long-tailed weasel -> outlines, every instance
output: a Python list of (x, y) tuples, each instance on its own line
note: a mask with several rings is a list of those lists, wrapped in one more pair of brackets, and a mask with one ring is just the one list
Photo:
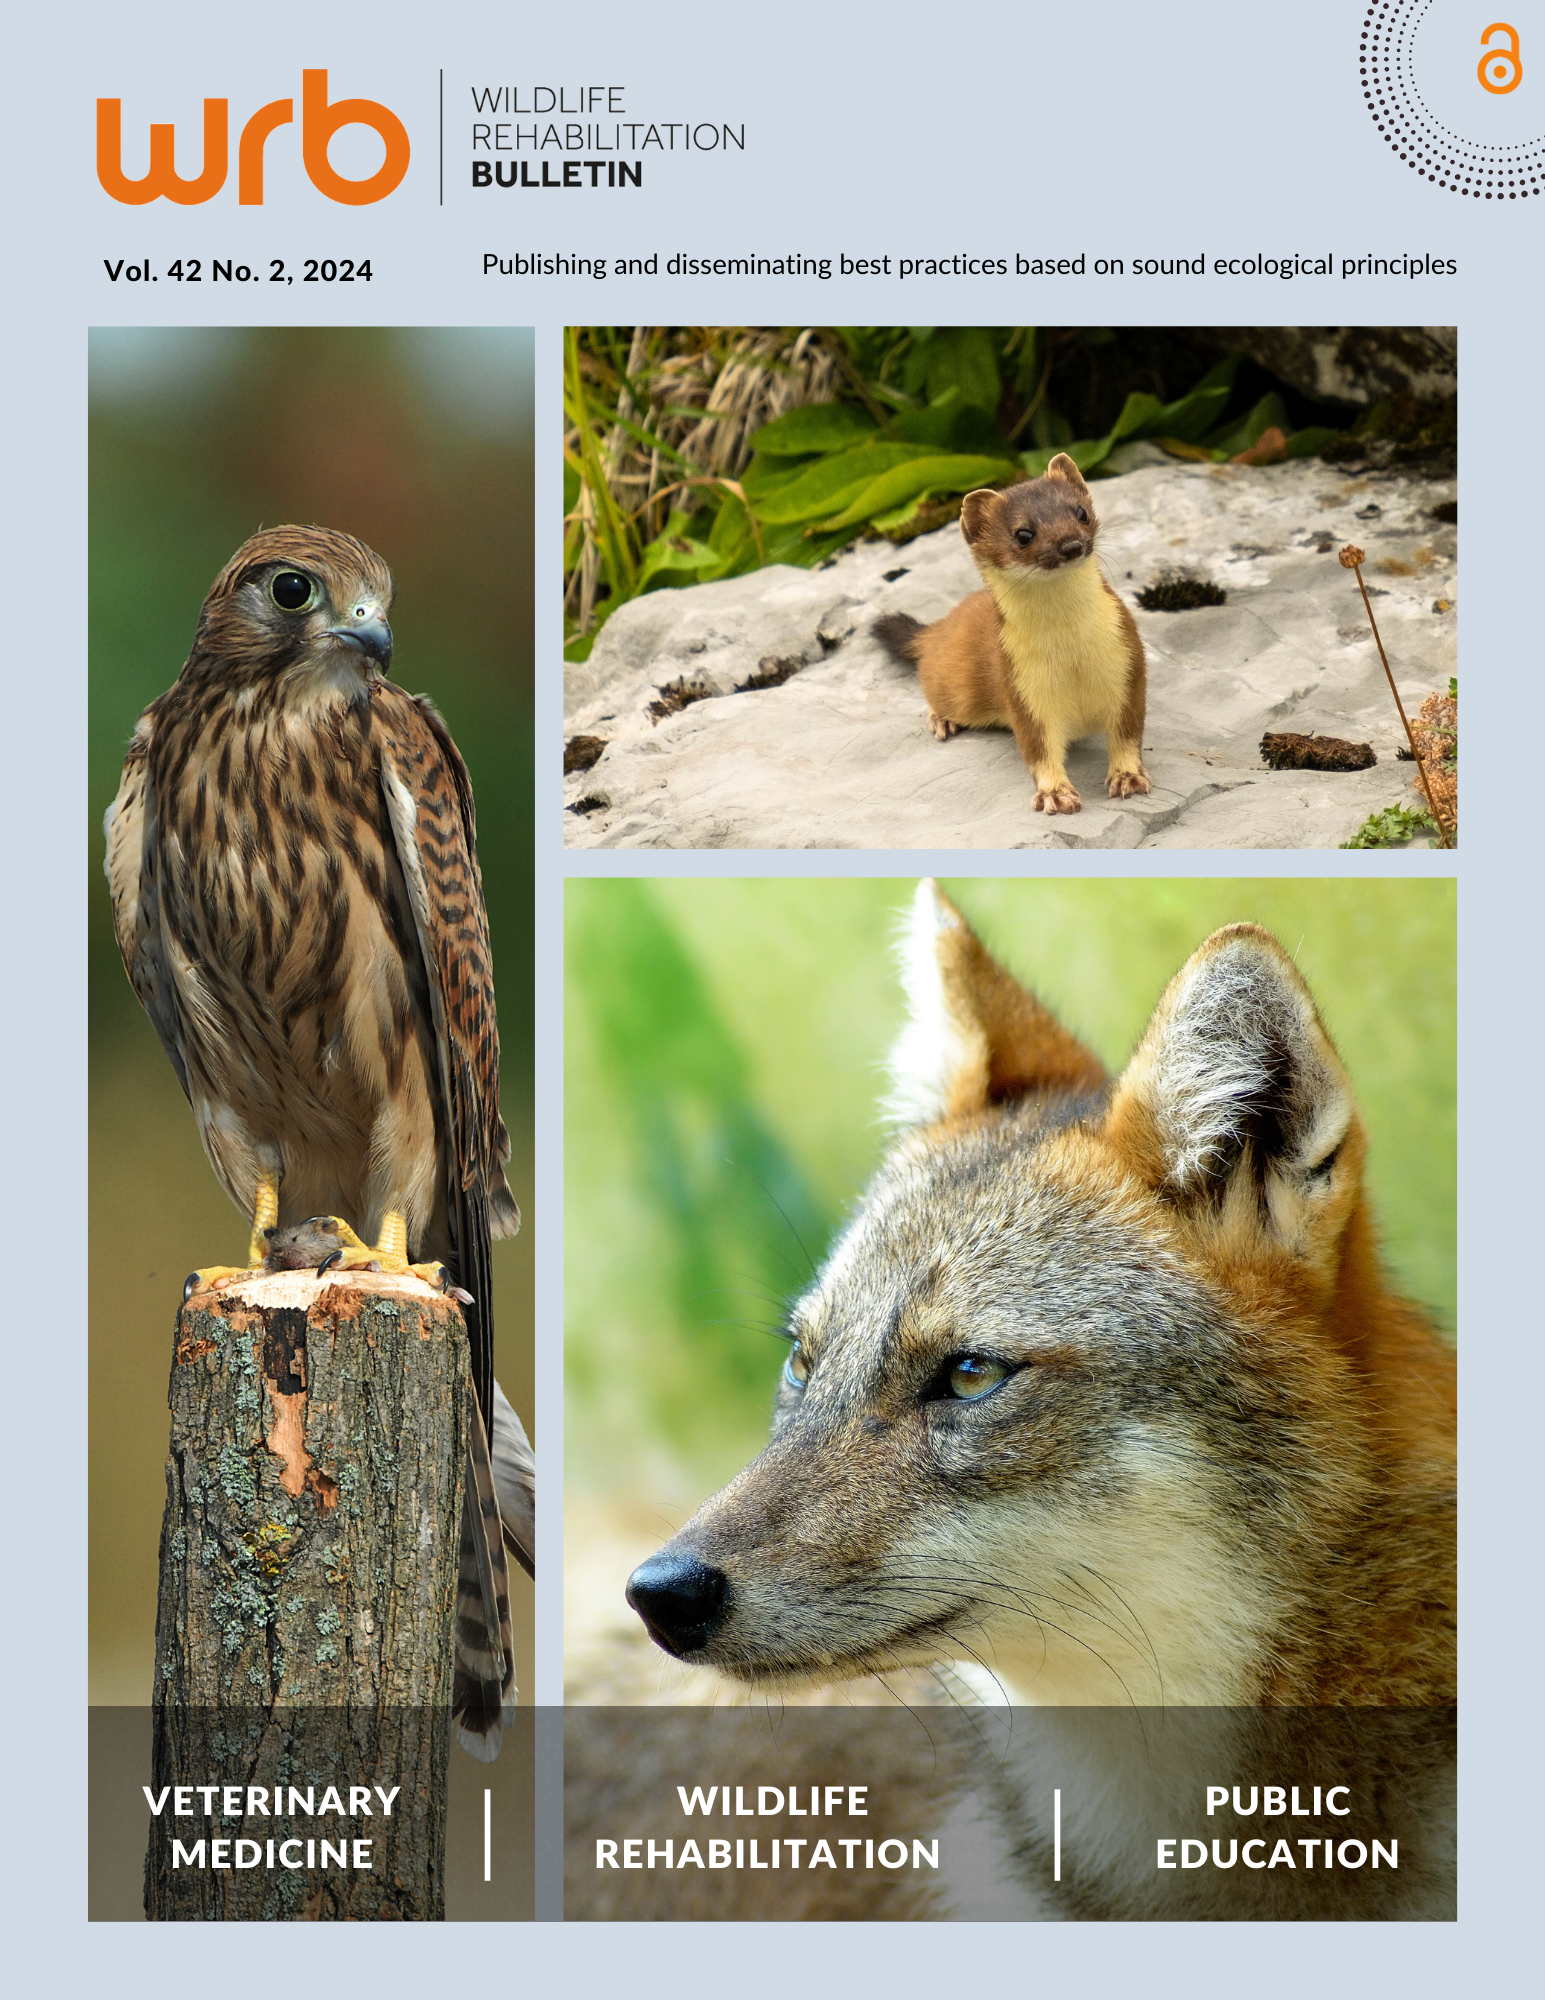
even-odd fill
[(1094, 554), (1098, 523), (1087, 486), (1070, 456), (1058, 454), (1041, 477), (1002, 491), (981, 489), (965, 496), (960, 517), (963, 534), (987, 586), (926, 627), (906, 614), (890, 613), (876, 620), (872, 631), (898, 660), (916, 665), (934, 733), (943, 741), (963, 727), (1009, 727), (1036, 782), (1035, 809), (1049, 814), (1077, 812), (1082, 803), (1063, 766), (1068, 742), (1087, 734), (1104, 733), (1108, 748), (1107, 792), (1118, 799), (1149, 792), (1151, 786), (1140, 756), (1146, 692), (1144, 648), (1130, 611), (1105, 580)]

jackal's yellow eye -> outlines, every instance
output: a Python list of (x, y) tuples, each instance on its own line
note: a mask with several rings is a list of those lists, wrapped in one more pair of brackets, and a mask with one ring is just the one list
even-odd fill
[(976, 1355), (965, 1355), (957, 1358), (950, 1367), (945, 1380), (949, 1395), (959, 1400), (973, 1401), (980, 1399), (1002, 1383), (1011, 1371), (1006, 1365), (990, 1358)]
[(796, 1343), (791, 1349), (785, 1364), (784, 1374), (787, 1384), (797, 1389), (805, 1386), (809, 1373), (809, 1364), (802, 1347)]

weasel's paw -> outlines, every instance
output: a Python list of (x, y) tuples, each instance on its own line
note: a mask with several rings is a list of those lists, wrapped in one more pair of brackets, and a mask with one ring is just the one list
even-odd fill
[(961, 726), (930, 711), (928, 720), (932, 731), (940, 741), (945, 741), (958, 732)]
[(1052, 815), (1060, 813), (1071, 814), (1081, 810), (1081, 797), (1071, 783), (1065, 782), (1051, 788), (1037, 788), (1033, 809)]
[(1150, 781), (1145, 770), (1140, 765), (1136, 771), (1118, 771), (1110, 773), (1107, 782), (1107, 792), (1110, 797), (1120, 799), (1149, 794), (1151, 789)]

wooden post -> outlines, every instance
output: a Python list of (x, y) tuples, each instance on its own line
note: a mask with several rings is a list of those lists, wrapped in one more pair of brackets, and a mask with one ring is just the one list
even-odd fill
[(195, 1293), (178, 1314), (157, 1624), (152, 1803), (170, 1787), (153, 1819), (146, 1869), (146, 1912), (152, 1919), (441, 1918), (453, 1620), (469, 1384), (466, 1338), (458, 1306), (410, 1274), (281, 1272)]

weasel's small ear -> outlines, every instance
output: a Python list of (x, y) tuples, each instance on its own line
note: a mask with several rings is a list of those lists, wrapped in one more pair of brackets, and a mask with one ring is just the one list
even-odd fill
[(963, 535), (968, 545), (975, 544), (986, 531), (1001, 495), (995, 489), (978, 489), (967, 494), (962, 501), (960, 523)]
[(1299, 1256), (1314, 1257), (1338, 1235), (1357, 1192), (1365, 1143), (1348, 1078), (1305, 984), (1287, 953), (1269, 933), (1253, 925), (1236, 925), (1213, 934), (1171, 982), (1113, 1096), (1105, 1133), (1141, 1179), (1198, 1221), (1219, 1223), (1234, 1250), (1265, 1234)]
[(932, 880), (920, 882), (901, 942), (901, 962), (911, 1017), (890, 1055), (891, 1090), (886, 1101), (886, 1114), (898, 1125), (915, 1125), (978, 1111), (1036, 1090), (1083, 1092), (1100, 1088), (1107, 1076), (1097, 1058), (1057, 1023), (1045, 1007), (990, 957), (956, 908)]
[(1064, 453), (1059, 453), (1051, 460), (1046, 469), (1046, 477), (1056, 478), (1076, 488), (1079, 492), (1087, 494), (1087, 486), (1079, 469), (1071, 457)]

